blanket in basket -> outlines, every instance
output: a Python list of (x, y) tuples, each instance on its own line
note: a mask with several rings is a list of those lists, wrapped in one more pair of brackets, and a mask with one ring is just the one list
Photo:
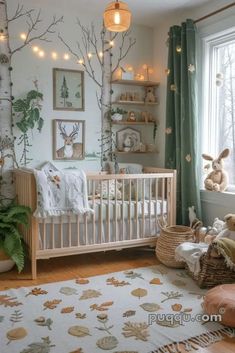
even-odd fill
[(56, 170), (50, 170), (50, 172), (43, 170), (35, 170), (34, 172), (36, 180), (37, 190), (37, 208), (34, 214), (35, 217), (40, 218), (45, 218), (51, 216), (72, 215), (70, 214), (82, 215), (94, 212), (89, 207), (88, 202), (87, 189), (86, 174), (82, 171), (70, 172), (68, 173)]
[(215, 248), (219, 255), (222, 255), (225, 259), (227, 265), (230, 269), (235, 271), (235, 241), (231, 239), (227, 238), (222, 238), (215, 240), (212, 244), (213, 248)]

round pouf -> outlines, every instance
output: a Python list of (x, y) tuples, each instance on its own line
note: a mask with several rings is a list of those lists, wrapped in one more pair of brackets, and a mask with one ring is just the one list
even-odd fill
[(176, 247), (185, 242), (193, 241), (193, 233), (191, 228), (184, 226), (177, 225), (174, 226), (161, 227), (160, 235), (157, 241), (156, 248), (156, 255), (159, 261), (165, 265), (169, 267), (176, 268), (184, 268), (186, 263), (180, 262), (175, 259), (175, 251)]
[(222, 319), (221, 323), (226, 326), (235, 327), (235, 284), (226, 284), (217, 286), (207, 292), (204, 299), (203, 307), (205, 312), (209, 315), (216, 315), (220, 314)]

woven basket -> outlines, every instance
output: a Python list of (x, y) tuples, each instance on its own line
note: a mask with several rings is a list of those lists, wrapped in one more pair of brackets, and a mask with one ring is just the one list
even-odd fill
[(222, 284), (235, 283), (235, 272), (227, 267), (224, 257), (215, 258), (210, 255), (214, 245), (210, 245), (207, 252), (201, 256), (200, 261), (200, 265), (201, 269), (198, 275), (195, 276), (189, 269), (187, 265), (186, 266), (187, 271), (190, 275), (197, 283), (200, 288), (210, 288)]
[(185, 242), (193, 242), (193, 230), (189, 227), (179, 225), (171, 226), (167, 226), (163, 227), (160, 223), (159, 225), (161, 229), (160, 235), (157, 241), (156, 248), (156, 255), (159, 261), (165, 265), (169, 267), (176, 268), (185, 268), (185, 263), (183, 262), (176, 261), (175, 256), (175, 250), (177, 246)]

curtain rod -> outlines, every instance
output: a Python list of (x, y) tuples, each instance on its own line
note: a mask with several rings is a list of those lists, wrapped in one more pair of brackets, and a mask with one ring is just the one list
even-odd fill
[(213, 16), (230, 8), (235, 6), (235, 2), (232, 3), (217, 10), (202, 17), (194, 21), (194, 23), (197, 23), (202, 21)]

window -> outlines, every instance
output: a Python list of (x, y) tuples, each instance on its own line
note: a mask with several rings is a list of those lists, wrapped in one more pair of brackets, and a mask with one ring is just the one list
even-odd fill
[(220, 33), (215, 36), (210, 36), (205, 39), (205, 46), (203, 83), (204, 87), (203, 92), (205, 92), (204, 97), (204, 119), (202, 124), (203, 134), (203, 152), (216, 156), (225, 148), (230, 148), (230, 154), (228, 158), (224, 160), (224, 165), (229, 175), (229, 184), (235, 186), (235, 28), (227, 32)]

